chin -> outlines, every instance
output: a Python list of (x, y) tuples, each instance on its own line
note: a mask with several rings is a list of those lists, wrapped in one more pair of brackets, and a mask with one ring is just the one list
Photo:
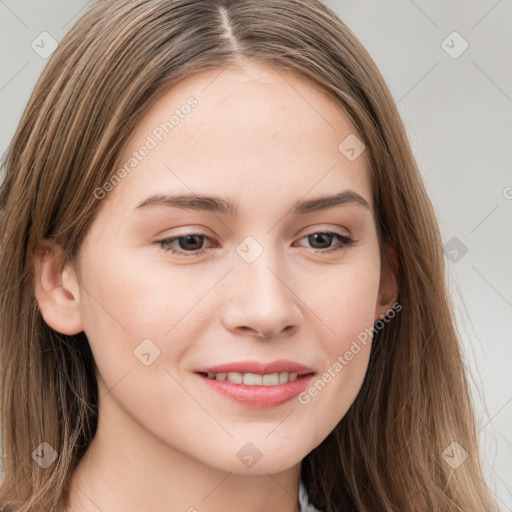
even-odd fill
[[(266, 442), (236, 440), (232, 443), (232, 447), (226, 450), (222, 449), (220, 454), (213, 454), (213, 460), (204, 461), (213, 466), (226, 472), (243, 475), (265, 475), (283, 472), (300, 463), (305, 456), (311, 451), (311, 448), (306, 446), (296, 446), (282, 439), (276, 439), (275, 443), (270, 442), (267, 438)], [(235, 449), (231, 448), (236, 445)], [(286, 447), (285, 451), (282, 447)]]

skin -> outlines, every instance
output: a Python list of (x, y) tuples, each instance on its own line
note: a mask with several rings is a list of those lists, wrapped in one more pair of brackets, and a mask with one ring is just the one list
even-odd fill
[[(162, 95), (134, 131), (121, 161), (126, 162), (159, 124), (193, 95), (199, 103), (103, 200), (75, 262), (59, 266), (60, 248), (46, 243), (37, 264), (36, 296), (46, 323), (63, 334), (86, 333), (98, 368), (99, 416), (97, 435), (73, 475), (67, 511), (160, 510), (210, 512), (224, 510), (297, 512), (301, 460), (325, 439), (349, 409), (363, 383), (371, 346), (369, 342), (307, 405), (294, 399), (278, 407), (262, 410), (239, 404), (208, 389), (194, 371), (200, 367), (249, 359), (267, 362), (285, 358), (311, 366), (320, 377), (348, 349), (357, 336), (382, 316), (397, 299), (395, 279), (381, 264), (365, 151), (351, 162), (338, 149), (340, 142), (357, 131), (342, 110), (318, 87), (298, 76), (248, 61), (243, 67), (205, 72), (187, 78)], [(238, 200), (240, 215), (231, 218), (216, 213), (159, 206), (136, 210), (136, 205), (154, 193), (188, 193), (193, 191)], [(366, 199), (370, 209), (351, 203), (297, 216), (289, 212), (296, 201), (335, 193), (350, 189)], [(200, 256), (183, 256), (166, 252), (156, 241), (191, 233), (206, 235), (193, 243), (175, 239), (171, 247), (190, 253), (206, 250)], [(247, 237), (253, 237), (264, 250), (253, 263), (246, 262), (235, 249)], [(146, 367), (133, 352), (148, 337), (160, 349), (160, 356)], [(317, 240), (309, 235), (328, 231), (352, 236), (356, 244), (327, 254), (326, 250), (341, 243), (336, 237)], [(253, 467), (244, 466), (236, 453), (250, 441), (263, 455)]]

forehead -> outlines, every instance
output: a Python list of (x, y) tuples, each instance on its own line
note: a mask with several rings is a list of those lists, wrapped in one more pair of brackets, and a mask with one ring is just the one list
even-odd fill
[(125, 168), (124, 177), (107, 196), (108, 202), (114, 201), (125, 209), (133, 209), (142, 195), (175, 191), (203, 193), (214, 189), (217, 194), (261, 196), (270, 202), (276, 190), (289, 195), (295, 200), (309, 193), (321, 194), (350, 188), (359, 192), (371, 203), (364, 151), (356, 160), (351, 161), (340, 151), (340, 144), (349, 137), (356, 136), (356, 130), (340, 106), (319, 86), (296, 74), (258, 63), (248, 63), (241, 69), (231, 67), (206, 71), (187, 77), (161, 93), (151, 108), (135, 128), (119, 161), (118, 168)]

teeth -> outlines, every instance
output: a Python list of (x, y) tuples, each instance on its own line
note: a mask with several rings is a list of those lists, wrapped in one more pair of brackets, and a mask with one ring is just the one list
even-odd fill
[(249, 373), (245, 373), (244, 375), (243, 373), (243, 383), (250, 386), (257, 385), (261, 385), (263, 384), (262, 380), (263, 376), (261, 375)]
[(278, 372), (273, 374), (265, 375), (262, 376), (262, 384), (266, 386), (276, 385), (279, 384), (279, 376)]
[(228, 373), (227, 376), (226, 380), (233, 383), (237, 383), (239, 384), (243, 382), (243, 375), (242, 373), (232, 372), (230, 373)]
[(297, 373), (291, 373), (285, 372), (263, 375), (248, 373), (229, 372), (231, 373), (208, 373), (208, 378), (220, 381), (228, 381), (234, 383), (252, 386), (258, 385), (271, 386), (291, 382), (297, 379)]

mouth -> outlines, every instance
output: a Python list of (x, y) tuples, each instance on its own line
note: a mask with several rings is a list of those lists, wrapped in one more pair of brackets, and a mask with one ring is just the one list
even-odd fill
[(283, 372), (268, 374), (264, 374), (233, 372), (207, 373), (209, 372), (196, 372), (200, 375), (206, 378), (217, 381), (230, 382), (234, 384), (243, 384), (247, 386), (275, 386), (288, 383), (305, 377), (314, 375), (314, 372), (299, 374), (292, 372)]
[(287, 373), (289, 377), (305, 375), (311, 373), (315, 373), (314, 369), (305, 365), (294, 361), (281, 359), (266, 363), (259, 362), (252, 360), (233, 362), (210, 367), (205, 367), (196, 369), (196, 373), (203, 373), (208, 376), (215, 375), (218, 380), (223, 380), (223, 375), (229, 376), (229, 374), (246, 374), (260, 376), (279, 375)]
[(256, 408), (265, 408), (276, 407), (292, 400), (307, 387), (316, 372), (308, 367), (294, 362), (282, 360), (267, 364), (258, 363), (251, 361), (227, 364), (208, 368), (201, 368), (195, 372), (204, 384), (210, 389), (229, 399), (245, 406)]

